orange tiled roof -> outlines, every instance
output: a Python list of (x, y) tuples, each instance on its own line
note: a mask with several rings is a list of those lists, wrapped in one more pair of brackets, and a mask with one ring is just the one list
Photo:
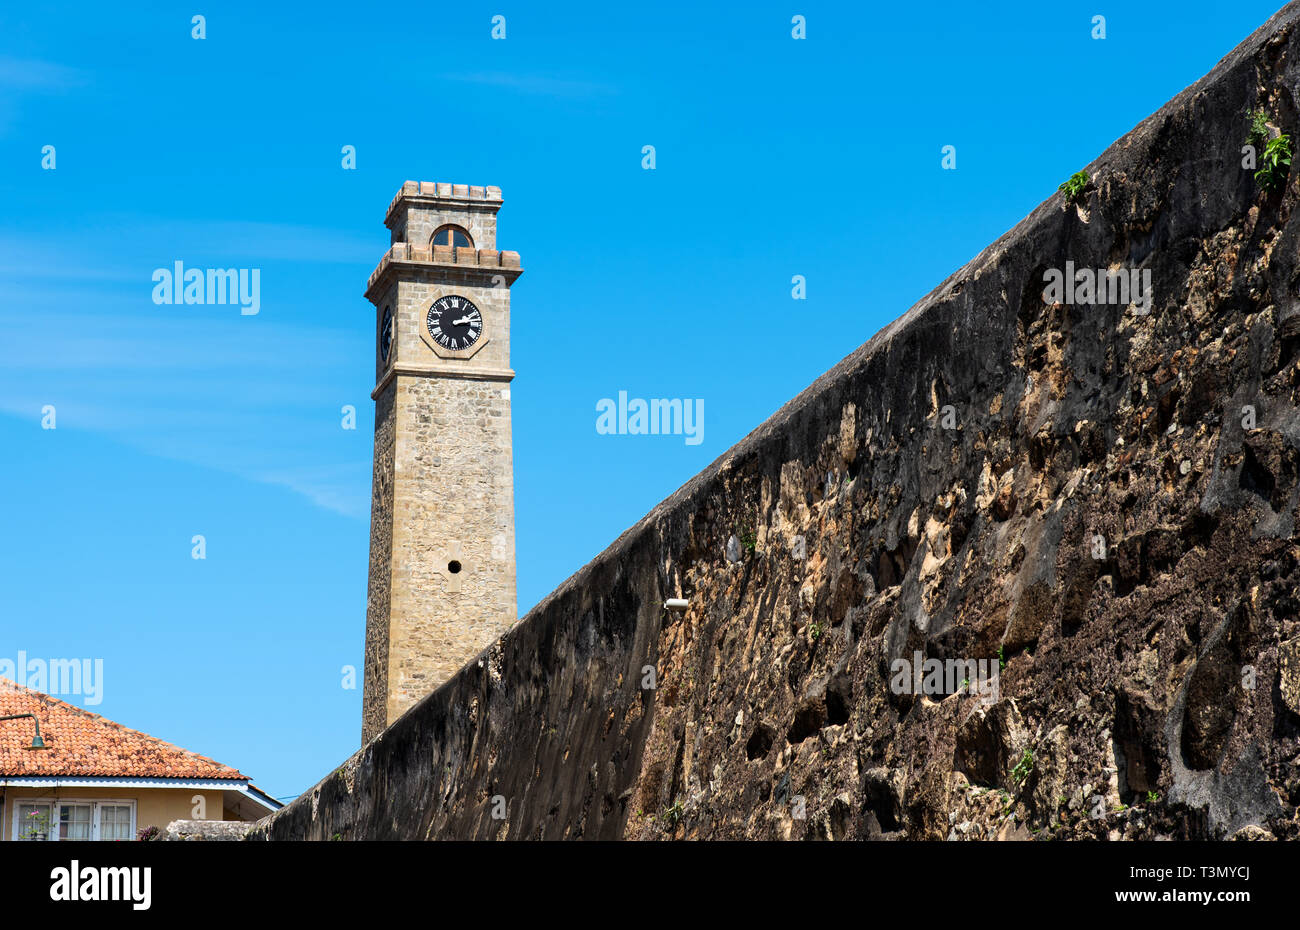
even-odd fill
[(248, 780), (237, 770), (39, 692), (0, 677), (0, 716), (34, 712), (39, 722), (46, 750), (29, 749), (34, 733), (30, 719), (0, 722), (0, 778), (31, 776), (159, 777)]

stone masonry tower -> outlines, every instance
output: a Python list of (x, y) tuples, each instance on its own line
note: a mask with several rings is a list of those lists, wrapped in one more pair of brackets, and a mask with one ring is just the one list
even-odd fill
[(507, 630), (517, 620), (510, 399), (509, 288), (522, 272), (518, 253), (496, 251), (496, 215), (503, 201), (499, 188), (407, 181), (391, 203), (385, 220), (393, 243), (369, 279), (365, 295), (376, 307), (376, 403), (369, 581), (365, 654), (362, 737), (363, 745)]

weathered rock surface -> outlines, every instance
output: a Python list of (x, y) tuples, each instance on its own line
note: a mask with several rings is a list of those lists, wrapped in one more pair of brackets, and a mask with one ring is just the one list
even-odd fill
[(169, 823), (165, 830), (156, 837), (154, 841), (238, 841), (246, 839), (254, 824), (237, 821), (177, 820)]
[[(1251, 110), (1269, 110), (1276, 129), (1300, 137), (1300, 4), (1291, 3), (1201, 80), (1109, 148), (1088, 170), (1093, 182), (1076, 205), (1057, 194), (638, 523), (483, 654), (304, 796), (257, 827), (266, 838), (683, 838), (910, 839), (1300, 837), (1299, 548), (1294, 539), (1300, 490), (1300, 236), (1298, 171), (1269, 196), (1240, 165)], [(1045, 304), (1044, 271), (1075, 267), (1151, 270), (1154, 297), (1149, 314), (1114, 305)], [(993, 696), (947, 681), (938, 694), (898, 693), (893, 662), (925, 659), (1005, 661)], [(668, 597), (689, 599), (685, 612), (663, 610)]]

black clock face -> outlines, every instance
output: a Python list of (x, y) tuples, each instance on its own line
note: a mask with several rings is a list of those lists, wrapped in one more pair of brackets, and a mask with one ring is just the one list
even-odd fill
[(393, 320), (391, 308), (385, 307), (381, 325), (380, 343), (381, 361), (387, 362), (391, 348), (393, 336)]
[(463, 350), (475, 344), (481, 336), (483, 329), (483, 320), (481, 312), (472, 302), (462, 296), (448, 295), (435, 301), (428, 312), (427, 324), (430, 335), (443, 348), (453, 350)]

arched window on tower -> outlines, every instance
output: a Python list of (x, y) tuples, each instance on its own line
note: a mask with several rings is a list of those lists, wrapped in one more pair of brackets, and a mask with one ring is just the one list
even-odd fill
[(469, 235), (463, 228), (452, 225), (445, 225), (436, 230), (433, 237), (432, 244), (436, 246), (451, 246), (457, 248), (473, 248), (473, 243)]

